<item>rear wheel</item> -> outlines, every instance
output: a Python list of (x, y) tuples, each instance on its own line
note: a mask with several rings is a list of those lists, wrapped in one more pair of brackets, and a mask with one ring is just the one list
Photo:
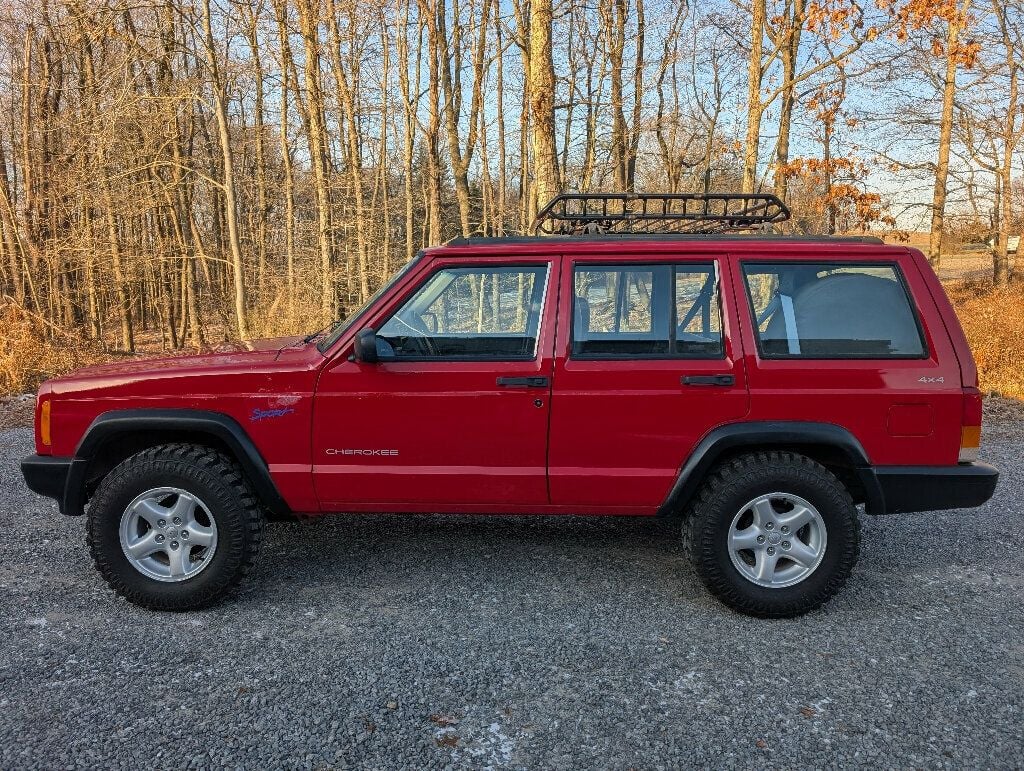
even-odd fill
[(799, 615), (822, 605), (842, 587), (856, 562), (859, 550), (859, 527), (856, 508), (846, 488), (830, 471), (807, 457), (788, 452), (760, 452), (735, 457), (710, 474), (691, 505), (686, 524), (691, 556), (699, 577), (716, 597), (740, 612), (761, 617), (786, 617)]
[(123, 461), (100, 484), (88, 510), (88, 538), (95, 566), (115, 591), (130, 601), (146, 608), (165, 610), (190, 610), (214, 603), (235, 587), (251, 568), (262, 540), (263, 513), (240, 470), (228, 457), (207, 447), (174, 443), (148, 449)]

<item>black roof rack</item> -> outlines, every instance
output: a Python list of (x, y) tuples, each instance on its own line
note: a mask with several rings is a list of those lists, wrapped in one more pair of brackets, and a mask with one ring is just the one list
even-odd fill
[(712, 234), (766, 227), (789, 219), (791, 213), (779, 198), (771, 194), (703, 193), (576, 193), (557, 195), (539, 211), (531, 227), (532, 233), (560, 235), (627, 234)]

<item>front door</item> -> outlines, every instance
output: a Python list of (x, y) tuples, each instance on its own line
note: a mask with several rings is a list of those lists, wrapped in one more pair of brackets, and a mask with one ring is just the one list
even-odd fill
[(547, 420), (551, 384), (556, 292), (547, 290), (556, 283), (555, 264), (546, 259), (486, 260), (470, 265), (463, 257), (456, 262), (436, 260), (424, 266), (394, 302), (366, 320), (378, 332), (379, 363), (349, 362), (350, 343), (321, 375), (314, 404), (313, 454), (315, 488), (323, 510), (486, 511), (547, 505), (546, 464)]
[(549, 479), (552, 504), (587, 509), (639, 514), (653, 514), (665, 500), (681, 466), (702, 436), (718, 425), (742, 418), (748, 410), (748, 394), (726, 261), (719, 255), (630, 255), (629, 261), (611, 253), (578, 259), (564, 266), (561, 282), (561, 305), (573, 310), (560, 316), (550, 433)]

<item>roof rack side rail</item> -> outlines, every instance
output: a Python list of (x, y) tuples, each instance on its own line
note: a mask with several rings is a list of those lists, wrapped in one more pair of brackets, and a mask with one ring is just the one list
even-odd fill
[(531, 233), (541, 235), (647, 234), (708, 234), (764, 228), (790, 219), (790, 211), (782, 201), (773, 194), (713, 193), (565, 193), (555, 196), (539, 211), (530, 228)]

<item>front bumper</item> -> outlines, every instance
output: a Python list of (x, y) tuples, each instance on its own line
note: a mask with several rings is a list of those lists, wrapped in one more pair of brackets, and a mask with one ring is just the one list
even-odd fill
[(35, 493), (55, 499), (62, 514), (82, 514), (82, 503), (79, 495), (73, 495), (81, 489), (79, 484), (68, 484), (75, 476), (75, 460), (70, 458), (33, 455), (22, 459), (21, 470), (27, 486)]
[(877, 499), (872, 506), (869, 494), (868, 513), (889, 514), (979, 507), (992, 497), (999, 478), (999, 471), (988, 463), (961, 463), (955, 466), (880, 466), (870, 469), (876, 483)]

